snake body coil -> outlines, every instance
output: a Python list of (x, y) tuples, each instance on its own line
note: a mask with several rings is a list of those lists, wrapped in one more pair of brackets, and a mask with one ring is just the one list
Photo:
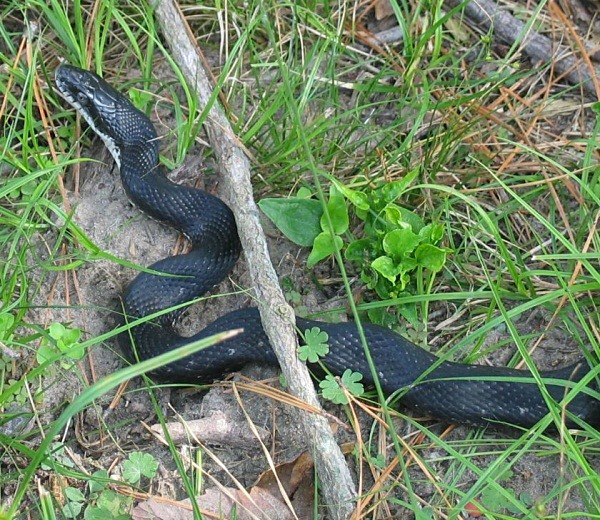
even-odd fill
[[(166, 178), (159, 165), (158, 141), (153, 123), (121, 94), (94, 73), (63, 64), (56, 72), (56, 84), (61, 94), (74, 106), (106, 144), (120, 168), (122, 183), (129, 198), (149, 215), (178, 229), (190, 238), (194, 248), (187, 254), (166, 258), (152, 265), (150, 270), (175, 275), (171, 276), (141, 272), (126, 290), (123, 298), (125, 311), (131, 321), (191, 300), (206, 292), (223, 279), (234, 265), (240, 253), (240, 245), (232, 212), (221, 200), (202, 191), (174, 184)], [(540, 373), (543, 378), (555, 381), (545, 384), (546, 397), (526, 371), (442, 361), (387, 329), (373, 325), (365, 325), (364, 330), (383, 390), (388, 396), (397, 391), (403, 404), (442, 420), (480, 424), (495, 421), (525, 426), (533, 425), (547, 414), (549, 404), (568, 402), (569, 424), (576, 417), (593, 424), (600, 423), (600, 403), (594, 381), (572, 398), (569, 389), (590, 371), (584, 362), (559, 370)], [(172, 382), (209, 382), (250, 362), (276, 365), (277, 361), (261, 326), (257, 309), (245, 309), (225, 315), (191, 338), (180, 337), (171, 326), (179, 313), (171, 313), (137, 326), (132, 331), (139, 359), (145, 359), (223, 330), (244, 328), (241, 335), (162, 368), (155, 376)], [(354, 323), (333, 324), (297, 319), (300, 331), (316, 325), (329, 334), (329, 353), (321, 361), (335, 375), (349, 368), (363, 374), (366, 384), (373, 385), (370, 370)], [(127, 337), (126, 348), (132, 350)]]

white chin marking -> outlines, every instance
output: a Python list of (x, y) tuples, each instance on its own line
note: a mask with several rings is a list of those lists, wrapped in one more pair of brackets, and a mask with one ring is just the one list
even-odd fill
[(92, 119), (82, 108), (80, 103), (76, 101), (76, 99), (71, 96), (66, 94), (59, 88), (61, 94), (65, 100), (70, 103), (85, 120), (95, 133), (100, 137), (111, 154), (119, 169), (121, 166), (121, 158), (120, 151), (116, 145), (114, 140), (97, 128)]

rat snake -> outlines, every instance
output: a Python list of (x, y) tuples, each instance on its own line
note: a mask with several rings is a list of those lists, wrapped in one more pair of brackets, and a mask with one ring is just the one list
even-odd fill
[[(141, 271), (123, 294), (124, 310), (129, 319), (137, 319), (194, 299), (211, 289), (229, 273), (241, 251), (233, 214), (224, 202), (204, 191), (176, 184), (167, 179), (159, 164), (158, 138), (152, 122), (123, 95), (94, 73), (64, 64), (57, 69), (55, 79), (59, 92), (83, 117), (104, 142), (120, 169), (122, 183), (130, 200), (149, 215), (178, 229), (193, 242), (190, 253), (164, 258), (148, 268), (167, 276)], [(396, 393), (403, 404), (417, 411), (446, 421), (479, 424), (498, 422), (527, 426), (535, 424), (548, 413), (548, 403), (568, 402), (567, 424), (576, 424), (578, 418), (596, 425), (600, 422), (600, 402), (594, 380), (574, 397), (569, 395), (569, 389), (590, 371), (587, 363), (583, 362), (558, 370), (539, 373), (546, 381), (544, 393), (528, 372), (508, 368), (461, 364), (441, 360), (389, 330), (375, 325), (364, 325), (364, 331), (383, 391), (388, 395)], [(145, 359), (223, 330), (243, 328), (242, 334), (164, 367), (152, 375), (162, 380), (176, 382), (209, 382), (250, 362), (277, 365), (277, 360), (263, 331), (257, 309), (249, 308), (225, 315), (191, 338), (179, 336), (172, 327), (180, 312), (169, 313), (136, 326), (131, 332), (139, 359)], [(373, 380), (355, 323), (330, 324), (297, 318), (297, 325), (300, 331), (316, 326), (329, 334), (329, 352), (321, 361), (332, 374), (340, 375), (348, 368), (363, 374), (366, 385), (372, 386)], [(125, 348), (132, 357), (131, 337), (126, 335)]]

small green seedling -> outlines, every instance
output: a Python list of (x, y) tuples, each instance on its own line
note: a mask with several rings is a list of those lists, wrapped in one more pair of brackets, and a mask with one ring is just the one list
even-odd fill
[[(505, 514), (507, 513), (518, 514), (522, 514), (522, 510), (514, 505), (514, 502), (520, 502), (529, 509), (534, 503), (533, 497), (529, 493), (525, 492), (520, 493), (518, 499), (514, 490), (508, 488), (500, 489), (496, 487), (488, 486), (482, 491), (480, 499), (482, 505), (491, 513)], [(510, 468), (506, 468), (496, 480), (496, 482), (510, 482), (514, 474)]]
[(66, 327), (60, 323), (52, 323), (48, 330), (48, 336), (42, 342), (36, 354), (37, 361), (41, 364), (49, 360), (53, 359), (59, 354), (65, 354), (61, 361), (62, 368), (69, 368), (76, 361), (82, 358), (85, 354), (85, 349), (79, 345), (79, 340), (81, 336), (81, 330), (77, 328), (70, 328)]
[(363, 378), (362, 374), (347, 369), (342, 375), (341, 382), (332, 375), (327, 375), (325, 379), (319, 383), (319, 387), (321, 388), (323, 397), (331, 401), (335, 404), (348, 404), (348, 399), (343, 389), (344, 387), (352, 396), (359, 397), (364, 394), (364, 386), (360, 382)]
[[(356, 397), (362, 396), (364, 392), (364, 386), (360, 382), (363, 378), (362, 374), (347, 369), (342, 375), (340, 379), (328, 374), (325, 379), (321, 381), (319, 385), (322, 391), (322, 396), (336, 404), (348, 404), (348, 400), (343, 388)], [(329, 351), (328, 338), (328, 334), (317, 327), (305, 330), (303, 336), (305, 345), (299, 347), (298, 356), (300, 360), (311, 363), (318, 363), (320, 359), (327, 355)]]
[[(133, 502), (133, 498), (117, 492), (110, 487), (111, 480), (107, 470), (100, 470), (93, 473), (88, 482), (86, 493), (76, 488), (70, 487), (66, 489), (64, 494), (67, 501), (63, 507), (62, 512), (65, 518), (81, 518), (81, 511), (85, 520), (129, 520), (131, 517), (129, 513)], [(138, 486), (144, 477), (150, 479), (156, 475), (158, 468), (158, 463), (152, 455), (139, 452), (132, 452), (122, 464), (121, 471), (124, 482), (133, 486)]]
[(123, 477), (128, 484), (137, 485), (143, 477), (150, 479), (155, 476), (159, 466), (157, 461), (151, 454), (139, 452), (133, 452), (129, 455), (128, 459), (123, 462)]
[(12, 190), (8, 195), (9, 198), (14, 200), (17, 199), (25, 200), (29, 200), (35, 191), (37, 184), (35, 180), (32, 180)]
[(12, 342), (15, 319), (13, 315), (8, 313), (2, 313), (0, 316), (0, 340), (5, 346)]
[(62, 509), (62, 513), (65, 518), (72, 519), (78, 518), (83, 508), (85, 501), (85, 497), (83, 493), (77, 488), (72, 487), (68, 487), (64, 489), (64, 496), (66, 501)]
[(304, 332), (304, 337), (305, 345), (299, 347), (298, 356), (301, 361), (312, 363), (317, 363), (319, 359), (327, 355), (329, 351), (329, 347), (327, 343), (328, 339), (328, 335), (325, 331), (321, 331), (318, 327), (315, 327), (308, 329)]

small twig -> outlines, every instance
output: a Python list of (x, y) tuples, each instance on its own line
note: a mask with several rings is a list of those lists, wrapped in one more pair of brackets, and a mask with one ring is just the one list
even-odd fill
[[(286, 302), (278, 282), (277, 276), (270, 260), (265, 236), (259, 221), (258, 209), (254, 201), (250, 179), (250, 164), (224, 113), (213, 95), (213, 89), (194, 37), (175, 0), (155, 0), (157, 19), (174, 58), (191, 87), (196, 91), (202, 110), (212, 102), (205, 125), (224, 182), (230, 205), (234, 212), (251, 279), (256, 293), (263, 325), (278, 358), (282, 370), (292, 393), (313, 406), (320, 407), (307, 367), (296, 357), (297, 345), (293, 311)], [(334, 439), (327, 422), (322, 416), (298, 411), (299, 417), (317, 467), (322, 492), (332, 518), (339, 519), (347, 518), (353, 510), (356, 492), (342, 453)]]
[[(585, 93), (600, 99), (600, 94), (597, 90), (595, 76), (600, 76), (600, 70), (594, 69), (590, 70), (578, 59), (572, 56), (572, 51), (563, 45), (557, 44), (548, 38), (527, 27), (525, 23), (517, 19), (507, 12), (502, 10), (490, 0), (468, 1), (464, 6), (464, 14), (482, 29), (487, 31), (492, 30), (494, 36), (511, 45), (519, 41), (524, 53), (534, 61), (546, 62), (554, 60), (553, 66), (557, 73), (564, 76), (566, 80), (575, 85), (580, 84)], [(463, 4), (463, 0), (447, 0), (446, 4), (450, 7), (455, 7)]]

